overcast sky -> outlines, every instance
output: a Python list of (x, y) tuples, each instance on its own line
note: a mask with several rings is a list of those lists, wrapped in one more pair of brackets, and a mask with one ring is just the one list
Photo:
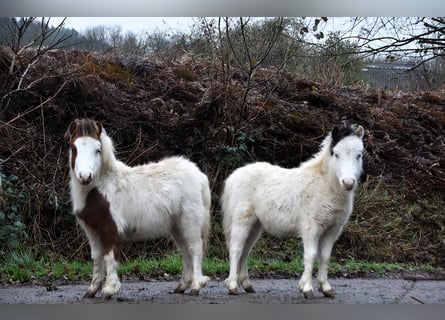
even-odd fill
[[(90, 28), (101, 25), (108, 27), (120, 26), (122, 34), (125, 34), (130, 31), (138, 35), (144, 32), (152, 33), (156, 31), (176, 33), (182, 32), (185, 33), (190, 33), (193, 24), (197, 22), (197, 17), (67, 17), (65, 21), (65, 28), (71, 28), (76, 30), (81, 33)], [(345, 27), (345, 22), (349, 19), (338, 17), (331, 17), (326, 24), (322, 23), (319, 29), (326, 33), (331, 30), (337, 30)], [(63, 18), (59, 17), (52, 17), (50, 21), (51, 26), (55, 26), (59, 24)], [(308, 22), (312, 19), (311, 18), (307, 18)]]
[[(65, 28), (71, 28), (75, 29), (79, 32), (83, 32), (87, 29), (95, 26), (102, 25), (108, 27), (121, 26), (123, 35), (124, 34), (130, 31), (136, 34), (146, 31), (150, 33), (157, 30), (166, 32), (170, 31), (174, 33), (181, 32), (188, 32), (193, 24), (195, 18), (189, 17), (67, 17), (65, 24)], [(62, 18), (52, 17), (50, 22), (53, 26), (59, 24)]]

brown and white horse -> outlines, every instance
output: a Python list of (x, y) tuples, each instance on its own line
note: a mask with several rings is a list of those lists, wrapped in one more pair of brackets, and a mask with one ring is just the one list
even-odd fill
[(325, 296), (333, 297), (334, 293), (327, 280), (328, 264), (333, 246), (352, 212), (354, 195), (362, 169), (362, 155), (364, 151), (363, 141), (364, 131), (363, 127), (355, 125), (334, 128), (321, 144), (321, 150), (311, 159), (301, 164), (298, 168), (288, 169), (262, 162), (251, 164), (234, 171), (226, 180), (222, 198), (223, 226), (230, 258), (230, 273), (225, 282), (231, 294), (236, 294), (238, 286), (242, 286), (247, 292), (255, 292), (248, 278), (247, 259), (250, 252), (263, 230), (278, 237), (301, 237), (304, 249), (304, 272), (298, 285), (306, 298), (313, 298), (312, 275), (314, 262), (318, 258), (318, 279), (319, 289)]
[(195, 164), (181, 157), (173, 157), (154, 163), (130, 167), (115, 158), (112, 141), (100, 123), (90, 119), (73, 120), (66, 133), (69, 143), (70, 188), (73, 210), (78, 222), (85, 232), (90, 244), (93, 263), (93, 274), (91, 283), (84, 296), (93, 298), (101, 287), (101, 297), (108, 298), (119, 291), (121, 285), (117, 273), (123, 240), (138, 240), (153, 239), (167, 234), (173, 238), (183, 258), (183, 269), (181, 281), (175, 290), (176, 293), (183, 293), (190, 288), (190, 294), (198, 294), (210, 279), (202, 274), (202, 263), (210, 228), (210, 210), (211, 200), (208, 178)]

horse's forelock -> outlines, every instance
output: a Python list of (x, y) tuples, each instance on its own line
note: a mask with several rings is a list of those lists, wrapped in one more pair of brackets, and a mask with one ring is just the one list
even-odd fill
[(331, 139), (330, 149), (331, 155), (333, 154), (333, 150), (336, 145), (344, 138), (349, 136), (354, 135), (357, 128), (357, 125), (353, 124), (351, 125), (345, 125), (337, 127), (336, 127), (332, 130), (331, 137), (332, 141)]
[(69, 138), (71, 145), (77, 138), (86, 136), (96, 138), (94, 139), (100, 140), (100, 135), (102, 131), (102, 127), (101, 124), (91, 119), (76, 119), (70, 124), (68, 129), (65, 135)]

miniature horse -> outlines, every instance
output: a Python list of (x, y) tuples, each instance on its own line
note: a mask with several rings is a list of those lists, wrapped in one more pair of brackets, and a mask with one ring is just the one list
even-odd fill
[(158, 238), (163, 235), (170, 235), (175, 242), (183, 258), (183, 269), (181, 281), (175, 290), (176, 293), (183, 293), (189, 288), (191, 295), (197, 295), (210, 279), (202, 274), (202, 263), (210, 228), (210, 209), (211, 201), (209, 184), (207, 176), (199, 170), (195, 164), (181, 157), (172, 157), (159, 162), (130, 167), (115, 158), (112, 141), (100, 123), (89, 119), (74, 120), (69, 126), (66, 135), (69, 140), (70, 188), (73, 210), (78, 222), (85, 232), (90, 244), (93, 263), (93, 275), (91, 283), (84, 297), (94, 297), (103, 284), (104, 276), (106, 280), (101, 292), (102, 298), (109, 298), (119, 291), (121, 285), (117, 274), (122, 242), (126, 240), (141, 240)]
[(226, 180), (221, 202), (223, 214), (223, 226), (230, 259), (230, 273), (225, 282), (231, 294), (236, 294), (239, 284), (248, 292), (255, 292), (248, 278), (247, 259), (250, 252), (263, 230), (277, 237), (301, 237), (304, 249), (304, 272), (298, 285), (306, 298), (313, 298), (312, 277), (313, 265), (317, 257), (319, 262), (318, 277), (319, 290), (327, 297), (333, 297), (334, 293), (327, 280), (328, 264), (333, 246), (339, 236), (353, 209), (354, 192), (358, 184), (362, 169), (362, 155), (364, 151), (363, 141), (364, 131), (363, 127), (355, 125), (350, 126), (346, 124), (342, 127), (336, 127), (322, 142), (320, 151), (311, 159), (301, 164), (298, 168), (288, 169), (262, 162), (247, 165), (234, 171)]

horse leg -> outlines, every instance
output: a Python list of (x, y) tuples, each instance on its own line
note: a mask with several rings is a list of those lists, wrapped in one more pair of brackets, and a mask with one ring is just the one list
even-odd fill
[(257, 220), (252, 227), (245, 243), (241, 257), (239, 263), (239, 276), (238, 281), (247, 293), (256, 293), (249, 279), (248, 274), (248, 268), (247, 263), (248, 257), (253, 247), (259, 238), (261, 234), (262, 228), (260, 222)]
[(313, 267), (315, 260), (317, 256), (318, 246), (318, 238), (314, 235), (307, 235), (303, 237), (304, 255), (304, 271), (302, 276), (299, 282), (299, 288), (303, 293), (305, 298), (314, 298), (313, 292), (312, 281), (312, 277)]
[(180, 253), (182, 257), (182, 274), (180, 282), (176, 288), (175, 287), (174, 293), (183, 293), (191, 286), (192, 278), (192, 259), (187, 248), (187, 245), (179, 231), (175, 228), (171, 233), (172, 236)]
[(198, 295), (201, 288), (205, 286), (210, 279), (202, 274), (203, 247), (202, 240), (200, 236), (199, 239), (194, 240), (193, 243), (189, 245), (189, 249), (191, 252), (192, 259), (193, 279), (191, 287), (190, 295)]
[(84, 295), (84, 298), (92, 298), (96, 296), (97, 291), (101, 288), (104, 276), (104, 263), (103, 256), (100, 256), (96, 258), (93, 258), (93, 275), (91, 283), (89, 287)]
[(84, 298), (93, 298), (102, 285), (105, 273), (104, 272), (103, 248), (98, 238), (94, 237), (96, 236), (86, 228), (84, 228), (88, 239), (89, 239), (92, 261), (93, 259), (93, 271), (92, 280), (90, 285), (84, 295)]
[(238, 294), (237, 288), (238, 288), (239, 271), (240, 261), (246, 241), (248, 237), (253, 224), (252, 218), (246, 218), (249, 220), (246, 221), (242, 219), (236, 219), (238, 224), (232, 224), (230, 232), (230, 240), (228, 244), (230, 265), (229, 277), (225, 280), (225, 284), (229, 290), (229, 294)]
[(319, 291), (323, 293), (327, 297), (334, 298), (335, 296), (334, 292), (328, 281), (328, 266), (333, 246), (335, 241), (337, 237), (337, 233), (333, 230), (329, 230), (321, 237), (318, 250), (319, 266), (317, 278)]
[[(205, 241), (203, 233), (204, 226), (189, 219), (188, 224), (184, 221), (182, 225), (184, 230), (182, 230), (186, 244), (186, 248), (191, 259), (191, 267), (192, 279), (190, 295), (198, 295), (201, 288), (205, 286), (209, 280), (209, 277), (202, 275), (202, 263), (204, 251)], [(197, 211), (202, 211), (202, 217), (205, 213), (204, 208), (200, 209), (195, 210)]]
[(106, 270), (106, 278), (105, 285), (101, 292), (102, 298), (107, 299), (111, 297), (111, 296), (119, 291), (121, 284), (117, 274), (117, 269), (119, 264), (117, 259), (115, 257), (114, 251), (112, 248), (104, 257), (105, 266)]

